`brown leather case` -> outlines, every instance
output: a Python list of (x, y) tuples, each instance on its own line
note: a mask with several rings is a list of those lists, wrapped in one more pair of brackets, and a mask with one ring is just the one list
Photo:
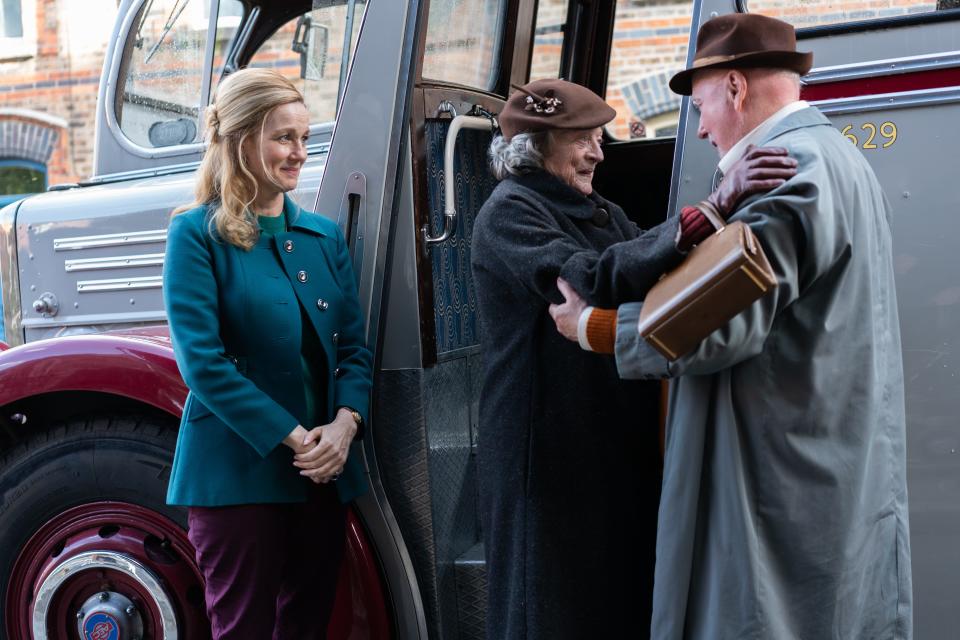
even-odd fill
[(663, 277), (648, 293), (641, 312), (638, 327), (641, 336), (671, 361), (691, 351), (706, 337), (776, 286), (776, 279), (761, 246), (748, 226), (742, 222), (736, 221), (722, 228), (694, 248), (680, 266)]

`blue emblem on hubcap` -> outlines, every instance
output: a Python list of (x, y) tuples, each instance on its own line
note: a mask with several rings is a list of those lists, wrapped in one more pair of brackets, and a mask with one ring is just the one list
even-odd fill
[(87, 618), (84, 622), (83, 628), (84, 640), (119, 640), (119, 625), (116, 619), (108, 614), (101, 612), (97, 612)]

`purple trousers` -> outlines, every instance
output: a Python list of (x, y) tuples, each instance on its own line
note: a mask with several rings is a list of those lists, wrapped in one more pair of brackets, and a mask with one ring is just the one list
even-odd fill
[(333, 484), (314, 486), (308, 502), (295, 504), (259, 504), (216, 507), (192, 507), (188, 509), (189, 538), (196, 550), (197, 561), (205, 579), (205, 600), (214, 640), (249, 640), (253, 639), (294, 640), (324, 639), (331, 615), (345, 543), (345, 508), (339, 501)]

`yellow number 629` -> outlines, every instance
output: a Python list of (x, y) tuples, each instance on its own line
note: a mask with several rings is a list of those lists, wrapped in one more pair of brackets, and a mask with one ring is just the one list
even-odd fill
[[(869, 135), (862, 145), (862, 149), (868, 149), (887, 148), (894, 144), (897, 138), (898, 133), (896, 125), (890, 121), (885, 121), (879, 127), (879, 132), (882, 138), (887, 140), (879, 147), (874, 141), (878, 131), (877, 125), (869, 122), (862, 124), (860, 129)], [(855, 125), (846, 125), (840, 132), (856, 146), (861, 146), (858, 137), (850, 131)]]

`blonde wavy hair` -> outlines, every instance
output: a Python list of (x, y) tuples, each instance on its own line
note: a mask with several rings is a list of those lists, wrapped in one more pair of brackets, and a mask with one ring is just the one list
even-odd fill
[(177, 214), (202, 204), (207, 205), (212, 209), (211, 226), (223, 240), (245, 250), (252, 249), (259, 237), (259, 229), (255, 216), (248, 208), (258, 195), (258, 184), (243, 155), (243, 143), (252, 136), (262, 136), (266, 120), (273, 109), (282, 105), (297, 102), (304, 103), (304, 97), (293, 83), (276, 71), (257, 68), (250, 68), (237, 71), (225, 78), (217, 88), (213, 101), (205, 110), (205, 140), (208, 145), (197, 174), (193, 203), (179, 207), (172, 214)]

